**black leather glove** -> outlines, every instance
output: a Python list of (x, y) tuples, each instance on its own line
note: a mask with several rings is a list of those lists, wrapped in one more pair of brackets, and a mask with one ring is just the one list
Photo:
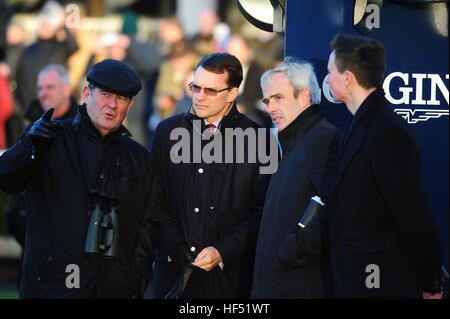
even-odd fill
[(278, 249), (277, 254), (278, 259), (283, 263), (295, 267), (309, 267), (309, 259), (305, 249), (302, 244), (301, 240), (298, 237), (299, 233), (291, 233), (283, 240)]
[(310, 263), (309, 258), (323, 254), (325, 243), (327, 241), (325, 225), (326, 225), (325, 217), (323, 211), (314, 217), (304, 228), (297, 226), (295, 232), (287, 235), (279, 246), (277, 253), (279, 260), (284, 263), (296, 267), (308, 267)]
[(35, 149), (38, 153), (46, 153), (49, 151), (54, 140), (57, 137), (58, 133), (63, 127), (61, 123), (57, 123), (50, 121), (55, 108), (50, 108), (34, 123), (28, 133), (31, 139), (33, 145)]

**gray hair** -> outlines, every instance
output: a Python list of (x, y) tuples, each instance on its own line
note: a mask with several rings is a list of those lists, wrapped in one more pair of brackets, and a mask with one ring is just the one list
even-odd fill
[(300, 90), (305, 89), (309, 89), (311, 93), (311, 104), (319, 104), (321, 100), (321, 91), (315, 74), (313, 65), (309, 62), (298, 60), (292, 57), (286, 57), (284, 62), (272, 69), (270, 69), (263, 73), (260, 82), (262, 88), (267, 87), (272, 81), (272, 76), (277, 73), (284, 73), (294, 88), (294, 96), (297, 97)]
[(50, 72), (56, 72), (59, 76), (60, 80), (65, 83), (70, 85), (71, 83), (70, 77), (67, 69), (65, 66), (57, 64), (49, 64), (43, 68), (39, 71), (38, 78)]

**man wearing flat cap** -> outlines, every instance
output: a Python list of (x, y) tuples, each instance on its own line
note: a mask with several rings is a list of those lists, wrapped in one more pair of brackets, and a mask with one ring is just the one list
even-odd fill
[(77, 116), (64, 121), (51, 121), (52, 109), (48, 111), (28, 129), (23, 134), (20, 140), (0, 157), (0, 189), (11, 194), (25, 191), (29, 210), (27, 217), (27, 229), (20, 294), (21, 298), (137, 298), (142, 296), (151, 274), (153, 238), (158, 220), (151, 206), (150, 166), (149, 153), (145, 148), (130, 138), (130, 132), (121, 124), (133, 103), (133, 97), (141, 90), (141, 83), (135, 72), (124, 63), (114, 60), (105, 60), (91, 67), (87, 75), (88, 84), (83, 91), (84, 104), (79, 107)]

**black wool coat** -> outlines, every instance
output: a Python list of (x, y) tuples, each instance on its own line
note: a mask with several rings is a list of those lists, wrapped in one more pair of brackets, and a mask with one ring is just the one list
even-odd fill
[(271, 298), (320, 298), (331, 297), (332, 287), (327, 246), (328, 235), (325, 210), (314, 219), (314, 225), (309, 223), (305, 230), (300, 230), (298, 224), (313, 196), (319, 196), (324, 200), (324, 189), (335, 160), (340, 136), (340, 131), (328, 122), (320, 113), (318, 105), (313, 105), (303, 112), (278, 135), (282, 149), (282, 158), (279, 164), (278, 170), (271, 178), (266, 197), (257, 245), (253, 286), (251, 297), (260, 299)]
[(334, 187), (329, 202), (331, 235), (330, 242), (335, 293), (338, 298), (422, 298), (422, 291), (439, 291), (439, 280), (441, 268), (441, 248), (436, 229), (433, 224), (431, 211), (421, 180), (420, 155), (418, 148), (403, 119), (394, 113), (391, 106), (384, 96), (383, 90), (378, 88), (367, 97), (356, 113), (350, 129), (341, 143)]

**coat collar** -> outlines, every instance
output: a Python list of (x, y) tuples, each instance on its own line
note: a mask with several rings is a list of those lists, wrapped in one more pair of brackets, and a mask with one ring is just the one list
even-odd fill
[(323, 117), (320, 111), (319, 105), (312, 105), (298, 115), (285, 129), (278, 133), (278, 137), (280, 142), (283, 154), (284, 155), (288, 154), (289, 152), (294, 146), (298, 138), (305, 132), (319, 119)]

